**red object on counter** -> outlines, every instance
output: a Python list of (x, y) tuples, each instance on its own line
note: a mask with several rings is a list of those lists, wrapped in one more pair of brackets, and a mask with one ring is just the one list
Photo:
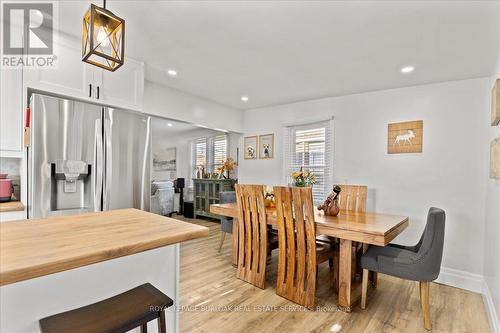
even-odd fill
[(30, 107), (27, 107), (26, 110), (25, 127), (28, 128), (30, 127), (30, 118), (31, 112)]
[(12, 183), (11, 179), (7, 179), (7, 174), (0, 174), (0, 202), (6, 202), (11, 200), (11, 198), (13, 191)]

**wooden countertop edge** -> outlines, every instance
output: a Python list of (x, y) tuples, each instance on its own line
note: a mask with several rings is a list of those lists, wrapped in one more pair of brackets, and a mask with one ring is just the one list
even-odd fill
[(3, 286), (22, 281), (85, 266), (142, 252), (198, 238), (209, 236), (209, 229), (200, 225), (198, 230), (185, 232), (184, 234), (176, 235), (175, 237), (169, 236), (151, 241), (120, 247), (104, 252), (98, 252), (94, 254), (90, 254), (79, 257), (74, 257), (59, 261), (26, 267), (25, 268), (2, 272), (0, 275), (0, 286)]
[(26, 208), (25, 207), (22, 202), (18, 201), (12, 201), (8, 202), (4, 202), (0, 203), (0, 212), (5, 212), (22, 211)]

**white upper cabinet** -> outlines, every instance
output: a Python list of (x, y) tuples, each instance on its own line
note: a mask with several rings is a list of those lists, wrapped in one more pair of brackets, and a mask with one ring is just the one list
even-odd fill
[(57, 49), (57, 67), (53, 69), (43, 68), (29, 70), (25, 81), (25, 87), (39, 89), (47, 92), (109, 105), (115, 107), (141, 111), (142, 107), (144, 84), (144, 63), (126, 58), (123, 66), (112, 72), (100, 68), (83, 62), (82, 60), (80, 40), (60, 34)]
[(21, 153), (23, 149), (22, 144), (23, 126), (22, 122), (23, 116), (23, 88), (22, 77), (23, 79), (22, 67), (17, 68), (2, 68), (0, 76), (1, 80), (0, 85), (0, 148), (3, 156), (6, 153)]
[(73, 39), (60, 34), (57, 50), (57, 65), (53, 68), (34, 68), (25, 70), (26, 75), (25, 84), (26, 87), (33, 88), (70, 97), (83, 98), (91, 98), (93, 94), (93, 69), (91, 65), (82, 62), (80, 44)]
[(100, 76), (96, 73), (94, 80), (99, 90), (99, 98), (103, 103), (115, 106), (120, 106), (128, 109), (137, 110), (142, 110), (144, 85), (144, 64), (145, 63), (126, 58), (124, 65), (119, 68), (114, 72), (100, 69)]

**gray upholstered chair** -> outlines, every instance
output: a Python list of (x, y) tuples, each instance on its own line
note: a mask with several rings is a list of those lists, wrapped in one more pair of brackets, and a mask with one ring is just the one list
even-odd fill
[[(226, 217), (222, 217), (220, 218), (221, 228), (221, 237), (219, 247), (219, 251), (220, 253), (225, 239), (226, 233), (232, 234), (233, 228), (233, 219), (231, 218)], [(224, 203), (231, 203), (236, 202), (236, 193), (233, 191), (229, 191), (225, 192), (220, 192), (219, 195), (219, 203), (223, 204)]]
[(362, 310), (366, 308), (366, 298), (369, 272), (377, 272), (401, 278), (420, 282), (420, 296), (422, 309), (424, 320), (424, 326), (427, 330), (431, 330), (431, 323), (429, 307), (429, 288), (430, 282), (436, 279), (439, 275), (443, 251), (445, 227), (445, 213), (442, 209), (431, 207), (428, 213), (427, 223), (420, 240), (415, 246), (404, 246), (390, 243), (387, 247), (371, 246), (361, 258), (361, 263), (363, 270), (362, 297), (361, 306)]

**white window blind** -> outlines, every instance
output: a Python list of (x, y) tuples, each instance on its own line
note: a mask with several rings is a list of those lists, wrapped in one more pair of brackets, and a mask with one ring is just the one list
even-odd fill
[(228, 144), (227, 135), (220, 135), (213, 138), (213, 155), (212, 164), (213, 162), (212, 169), (211, 167), (212, 172), (216, 172), (218, 168), (222, 166), (227, 157), (228, 151)]
[(193, 146), (194, 148), (194, 161), (195, 161), (194, 165), (195, 169), (202, 167), (206, 168), (207, 164), (207, 139), (205, 138), (199, 138), (197, 139), (196, 139)]
[(222, 166), (228, 155), (228, 148), (229, 146), (227, 134), (210, 137), (206, 137), (198, 138), (192, 141), (192, 164), (191, 162), (192, 170), (192, 177), (195, 178), (199, 168), (204, 168), (206, 172), (216, 172), (218, 167)]
[(316, 203), (324, 201), (332, 186), (333, 156), (333, 120), (328, 120), (309, 124), (287, 127), (285, 130), (285, 151), (284, 155), (285, 159), (284, 163), (285, 167), (286, 183), (292, 184), (291, 174), (301, 168), (311, 171), (316, 177), (316, 183), (313, 187), (313, 198)]

